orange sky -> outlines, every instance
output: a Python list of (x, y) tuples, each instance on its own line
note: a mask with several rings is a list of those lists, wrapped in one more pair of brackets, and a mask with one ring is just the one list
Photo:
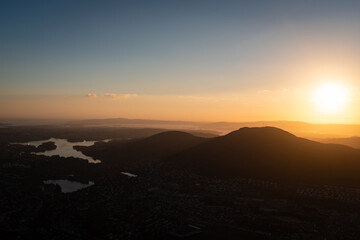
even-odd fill
[(334, 123), (360, 123), (360, 112), (359, 89), (350, 89), (350, 101), (346, 103), (338, 113), (324, 113), (315, 104), (313, 97), (316, 87), (313, 89), (287, 89), (250, 91), (246, 93), (234, 94), (229, 93), (208, 95), (204, 94), (195, 96), (189, 95), (140, 95), (130, 94), (126, 95), (108, 94), (101, 95), (95, 94), (88, 94), (88, 96), (30, 96), (2, 98), (0, 102), (0, 117), (25, 118), (65, 118), (69, 119), (76, 118), (114, 118), (118, 117), (175, 120), (204, 121), (247, 121), (270, 120), (286, 120)]

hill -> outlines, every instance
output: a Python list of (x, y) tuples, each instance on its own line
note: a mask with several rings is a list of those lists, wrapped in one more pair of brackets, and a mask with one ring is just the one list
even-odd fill
[(85, 154), (102, 160), (103, 162), (125, 167), (147, 164), (163, 158), (199, 144), (208, 140), (208, 138), (198, 137), (188, 133), (176, 131), (169, 131), (153, 135), (147, 138), (132, 140), (128, 141), (120, 140), (111, 141), (107, 143), (103, 142), (96, 143), (95, 145), (88, 147), (83, 147), (77, 146), (76, 149), (81, 151)]
[(245, 127), (221, 137), (217, 137), (174, 155), (169, 157), (168, 161), (182, 168), (202, 174), (207, 174), (223, 176), (234, 176), (303, 181), (308, 181), (320, 183), (327, 183), (334, 182), (339, 183), (360, 182), (360, 151), (345, 146), (333, 144), (325, 144), (298, 137), (280, 129), (272, 127), (250, 128)]

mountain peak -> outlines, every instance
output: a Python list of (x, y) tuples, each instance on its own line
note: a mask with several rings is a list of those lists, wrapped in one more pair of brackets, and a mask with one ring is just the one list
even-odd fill
[(150, 139), (159, 138), (163, 138), (165, 139), (173, 137), (180, 138), (196, 138), (195, 136), (189, 133), (180, 131), (165, 131), (167, 132), (162, 132), (154, 135), (148, 138)]
[(263, 134), (272, 135), (270, 134), (276, 135), (291, 136), (295, 137), (296, 136), (286, 131), (279, 128), (269, 126), (265, 126), (263, 127), (244, 127), (234, 131), (228, 134), (228, 135), (235, 134)]
[(282, 143), (288, 141), (297, 141), (301, 139), (292, 134), (279, 128), (266, 126), (267, 127), (247, 127), (241, 128), (232, 132), (222, 137), (222, 140), (227, 141), (230, 143), (236, 143), (240, 142), (245, 145), (251, 142), (260, 142), (269, 141), (269, 143)]

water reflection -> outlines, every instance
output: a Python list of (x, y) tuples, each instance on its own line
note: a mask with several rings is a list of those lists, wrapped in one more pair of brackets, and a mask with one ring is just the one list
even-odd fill
[(43, 182), (46, 184), (52, 184), (59, 185), (63, 193), (69, 193), (74, 192), (87, 187), (94, 185), (94, 182), (90, 181), (88, 182), (90, 183), (86, 184), (80, 182), (65, 180), (48, 180)]
[(130, 172), (121, 172), (122, 174), (127, 176), (130, 177), (137, 177), (137, 175), (129, 173)]
[(36, 153), (34, 153), (38, 155), (53, 156), (59, 155), (61, 157), (71, 157), (84, 159), (88, 161), (90, 163), (100, 163), (101, 161), (85, 155), (81, 152), (74, 149), (73, 146), (91, 146), (96, 142), (94, 141), (72, 142), (70, 142), (65, 139), (63, 139), (51, 138), (51, 139), (39, 141), (34, 141), (26, 143), (22, 143), (20, 144), (28, 145), (32, 145), (36, 147), (40, 146), (43, 143), (51, 141), (55, 143), (56, 147), (56, 149), (43, 152)]

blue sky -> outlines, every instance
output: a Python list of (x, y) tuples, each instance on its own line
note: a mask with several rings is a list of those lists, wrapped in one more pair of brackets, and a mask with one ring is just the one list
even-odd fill
[[(356, 1), (2, 1), (0, 7), (0, 33), (1, 92), (12, 94), (81, 94), (94, 91), (107, 92), (115, 88), (120, 91), (149, 94), (182, 94), (202, 92), (229, 91), (234, 88), (240, 89), (270, 87), (281, 81), (266, 73), (268, 66), (280, 64), (288, 58), (295, 58), (294, 50), (297, 46), (297, 35), (314, 35), (314, 38), (341, 37), (348, 40), (352, 43), (359, 42), (360, 3)], [(352, 51), (359, 47), (347, 45), (343, 47)]]

